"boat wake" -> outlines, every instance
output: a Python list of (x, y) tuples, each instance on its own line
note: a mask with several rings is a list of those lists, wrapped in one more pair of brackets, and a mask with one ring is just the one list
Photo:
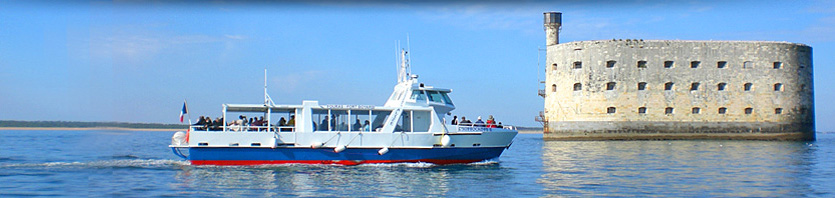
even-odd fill
[(150, 169), (169, 168), (177, 166), (183, 166), (190, 165), (188, 161), (174, 160), (148, 159), (118, 159), (114, 160), (105, 160), (86, 162), (58, 162), (36, 163), (8, 164), (4, 164), (0, 165), (0, 168), (59, 168), (133, 168), (148, 168)]
[(421, 162), (406, 162), (402, 163), (379, 163), (373, 164), (375, 163), (369, 164), (362, 164), (356, 166), (365, 167), (398, 167), (419, 168), (429, 168), (434, 167), (439, 165), (431, 163)]

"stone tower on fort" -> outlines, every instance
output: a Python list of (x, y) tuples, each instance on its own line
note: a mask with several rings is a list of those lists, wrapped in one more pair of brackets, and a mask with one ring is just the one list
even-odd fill
[(545, 128), (544, 138), (554, 140), (687, 139), (748, 139), (781, 140), (811, 140), (815, 138), (812, 48), (803, 44), (783, 42), (753, 41), (700, 41), (621, 39), (585, 41), (559, 43), (559, 33), (561, 25), (561, 12), (545, 12), (544, 16), (547, 50), (545, 91), (545, 105), (543, 113)]

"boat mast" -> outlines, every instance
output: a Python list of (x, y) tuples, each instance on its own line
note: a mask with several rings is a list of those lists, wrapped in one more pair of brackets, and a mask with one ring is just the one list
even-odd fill
[[(270, 118), (271, 112), (271, 108), (269, 107), (275, 106), (275, 105), (270, 96), (268, 95), (267, 90), (267, 70), (265, 67), (264, 72), (264, 105), (266, 109), (264, 117), (266, 118), (267, 123), (271, 123), (271, 116)], [(267, 131), (270, 132), (272, 127), (268, 127)]]
[(267, 70), (265, 67), (264, 72), (264, 104), (265, 106), (272, 105), (270, 106), (275, 106), (275, 104), (274, 102), (268, 94), (267, 91)]
[(409, 52), (401, 48), (401, 63), (398, 72), (398, 83), (401, 83), (409, 80), (409, 73), (406, 71), (410, 70), (409, 60), (407, 57), (408, 53)]

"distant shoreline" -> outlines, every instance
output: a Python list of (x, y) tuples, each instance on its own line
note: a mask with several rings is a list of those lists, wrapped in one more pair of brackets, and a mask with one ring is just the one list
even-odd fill
[(7, 130), (29, 130), (33, 131), (38, 130), (57, 130), (66, 131), (89, 130), (107, 130), (128, 131), (167, 131), (165, 132), (172, 131), (184, 131), (187, 129), (156, 129), (134, 128), (112, 127), (0, 127), (0, 131)]
[[(184, 131), (187, 129), (154, 129), (134, 128), (112, 127), (0, 127), (0, 131), (7, 130), (60, 130), (64, 131), (85, 130), (108, 130), (129, 131)], [(518, 132), (521, 134), (541, 134), (544, 132), (537, 130), (519, 130)]]
[(519, 130), (517, 131), (521, 134), (543, 134), (543, 131), (541, 130)]

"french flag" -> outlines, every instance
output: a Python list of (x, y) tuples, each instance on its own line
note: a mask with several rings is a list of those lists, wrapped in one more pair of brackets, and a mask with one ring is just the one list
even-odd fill
[(179, 116), (180, 120), (181, 124), (182, 123), (184, 119), (184, 115), (188, 113), (187, 104), (185, 101), (184, 104)]

